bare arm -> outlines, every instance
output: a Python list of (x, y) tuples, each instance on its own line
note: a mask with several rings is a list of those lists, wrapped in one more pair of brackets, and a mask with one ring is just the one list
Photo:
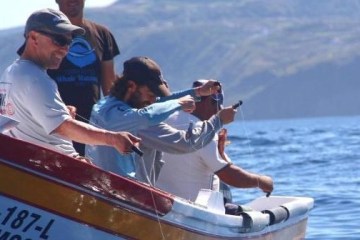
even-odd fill
[(264, 191), (265, 192), (272, 192), (273, 190), (273, 182), (271, 178), (267, 176), (263, 175), (260, 175), (248, 172), (237, 166), (232, 164), (230, 164), (225, 167), (217, 172), (216, 173), (220, 179), (221, 180), (226, 183), (232, 186), (240, 188), (249, 188), (258, 187)]
[(107, 60), (109, 61), (105, 61), (101, 62), (101, 85), (104, 97), (105, 96), (106, 96), (110, 93), (110, 89), (112, 85), (115, 80), (115, 74), (114, 61), (112, 60)]
[(227, 155), (226, 155), (225, 151), (225, 147), (228, 143), (229, 141), (227, 139), (227, 129), (223, 128), (218, 132), (218, 146), (217, 144), (219, 154), (223, 160), (227, 161), (227, 162), (231, 163), (231, 161)]
[(108, 131), (94, 127), (89, 124), (85, 123), (72, 119), (67, 119), (52, 132), (72, 140), (82, 143), (92, 145), (104, 145), (111, 146), (117, 149), (121, 153), (127, 153), (132, 151), (131, 147), (136, 144), (141, 140), (127, 132), (114, 132)]

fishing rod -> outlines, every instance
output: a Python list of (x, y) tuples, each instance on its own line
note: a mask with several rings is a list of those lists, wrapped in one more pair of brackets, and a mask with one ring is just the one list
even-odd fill
[(238, 102), (232, 105), (233, 110), (234, 109), (238, 109), (237, 108), (242, 105), (243, 101), (242, 103), (242, 100), (239, 100)]
[(134, 145), (132, 145), (131, 150), (133, 151), (141, 157), (142, 157), (144, 153), (142, 152), (144, 151), (142, 151), (137, 147)]

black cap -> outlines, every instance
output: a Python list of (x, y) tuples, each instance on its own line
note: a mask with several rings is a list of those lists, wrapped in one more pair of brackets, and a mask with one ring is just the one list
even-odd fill
[(123, 75), (127, 80), (131, 80), (140, 85), (145, 85), (157, 96), (161, 97), (170, 95), (170, 92), (167, 86), (167, 84), (162, 75), (161, 70), (158, 64), (153, 60), (147, 57), (134, 57), (124, 62), (124, 66)]

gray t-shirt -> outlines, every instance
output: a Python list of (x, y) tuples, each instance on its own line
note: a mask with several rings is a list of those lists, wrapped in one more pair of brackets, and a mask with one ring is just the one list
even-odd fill
[(72, 145), (72, 142), (52, 133), (57, 127), (67, 119), (71, 118), (66, 107), (59, 94), (56, 83), (47, 75), (46, 70), (37, 65), (31, 61), (18, 59), (5, 70), (0, 80), (0, 91), (3, 97), (1, 109), (2, 114), (9, 116), (20, 122), (15, 128), (10, 130), (7, 135), (40, 145), (44, 147), (49, 148), (68, 155), (74, 156), (78, 155)]

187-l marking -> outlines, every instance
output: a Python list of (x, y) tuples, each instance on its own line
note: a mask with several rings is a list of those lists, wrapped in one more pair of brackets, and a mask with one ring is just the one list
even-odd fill
[[(12, 207), (7, 209), (6, 208), (7, 212), (4, 218), (0, 224), (5, 226), (9, 226), (13, 229), (18, 229), (22, 227), (22, 231), (23, 233), (33, 230), (40, 232), (40, 236), (39, 234), (40, 239), (48, 239), (48, 232), (54, 222), (53, 218), (44, 226), (38, 225), (34, 225), (41, 219), (41, 215), (35, 213), (31, 213), (27, 210), (21, 210), (16, 213), (16, 212), (18, 208), (16, 207)], [(1, 217), (1, 212), (0, 215)]]

